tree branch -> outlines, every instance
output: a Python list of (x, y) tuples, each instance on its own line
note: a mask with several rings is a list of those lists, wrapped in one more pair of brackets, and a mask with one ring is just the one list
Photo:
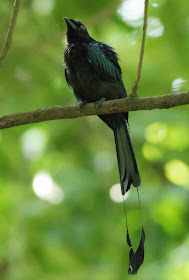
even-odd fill
[(3, 47), (2, 50), (0, 57), (0, 71), (1, 71), (4, 61), (7, 55), (11, 45), (12, 41), (13, 34), (17, 19), (19, 10), (20, 0), (15, 0), (13, 7), (13, 10), (9, 27), (6, 39)]
[(129, 111), (136, 111), (158, 109), (167, 109), (178, 106), (189, 104), (189, 92), (184, 93), (170, 94), (156, 97), (136, 98), (130, 98), (111, 100), (103, 102), (98, 109), (95, 104), (91, 103), (84, 105), (81, 111), (78, 106), (70, 106), (66, 107), (62, 106), (55, 106), (47, 108), (34, 110), (29, 112), (12, 114), (0, 117), (0, 129), (3, 129), (33, 123), (44, 122), (44, 121), (60, 119), (68, 119), (82, 117), (82, 116), (99, 115), (113, 113), (119, 113)]
[(139, 61), (137, 75), (137, 77), (135, 81), (134, 85), (132, 89), (132, 94), (131, 92), (130, 97), (137, 97), (137, 91), (140, 80), (142, 67), (143, 62), (144, 52), (146, 36), (147, 26), (147, 22), (148, 8), (149, 0), (145, 0), (144, 16), (143, 33), (141, 48), (140, 56)]

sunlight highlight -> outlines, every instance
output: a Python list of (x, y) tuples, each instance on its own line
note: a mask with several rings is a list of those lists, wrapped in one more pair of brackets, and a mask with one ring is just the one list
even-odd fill
[(39, 158), (42, 154), (44, 150), (46, 143), (46, 136), (42, 130), (34, 128), (32, 128), (27, 130), (22, 134), (21, 139), (21, 146), (24, 156), (29, 159), (34, 159)]
[(134, 27), (138, 27), (142, 25), (143, 24), (144, 8), (144, 1), (138, 0), (125, 0), (122, 5), (120, 9), (119, 8), (118, 13), (126, 23), (130, 26)]
[(181, 90), (181, 87), (183, 83), (187, 82), (188, 81), (181, 78), (177, 78), (179, 79), (175, 79), (172, 83), (172, 90), (173, 92), (177, 92)]
[(150, 17), (148, 20), (147, 36), (152, 37), (159, 37), (163, 35), (164, 31), (164, 27), (160, 20), (157, 18)]
[(16, 67), (14, 71), (15, 77), (20, 81), (26, 83), (28, 83), (32, 81), (32, 77), (30, 73), (25, 69), (21, 67)]
[(163, 155), (162, 151), (158, 148), (152, 145), (145, 143), (143, 146), (142, 151), (145, 158), (151, 161), (159, 160), (162, 159)]
[(159, 4), (157, 3), (152, 3), (151, 5), (154, 7), (159, 7)]
[(189, 139), (188, 126), (187, 126), (181, 125), (183, 126), (176, 126), (168, 127), (168, 131), (165, 143), (166, 148), (170, 150), (176, 150), (180, 151), (187, 148), (189, 145)]
[[(145, 136), (148, 142), (152, 144), (158, 144), (162, 146), (160, 147), (164, 147), (169, 150), (176, 150), (180, 151), (187, 148), (189, 145), (189, 140), (188, 127), (183, 125), (171, 126), (166, 125), (168, 124), (162, 123), (153, 123), (146, 128)], [(146, 152), (145, 155), (147, 154)]]
[(52, 11), (54, 7), (54, 0), (33, 0), (33, 5), (32, 5), (35, 12), (37, 12), (37, 13), (42, 15), (46, 15), (52, 12)]
[(156, 8), (157, 7), (164, 5), (167, 1), (168, 0), (150, 0), (150, 3), (148, 3), (152, 5), (151, 6)]
[(173, 161), (169, 161), (165, 166), (165, 174), (168, 180), (175, 184), (183, 186), (189, 188), (189, 167), (183, 162), (179, 160), (171, 160)]
[(54, 183), (52, 178), (50, 174), (46, 172), (42, 171), (35, 175), (33, 182), (33, 189), (36, 195), (40, 198), (49, 202), (53, 204), (60, 204), (63, 199), (63, 192), (61, 188)]
[(155, 144), (164, 141), (167, 135), (167, 132), (168, 128), (166, 124), (162, 123), (153, 123), (146, 128), (145, 136), (148, 142)]
[(115, 202), (119, 203), (123, 202), (123, 198), (125, 201), (128, 197), (128, 191), (123, 197), (121, 193), (121, 188), (120, 184), (115, 184), (117, 185), (113, 185), (110, 190), (109, 193), (111, 199)]

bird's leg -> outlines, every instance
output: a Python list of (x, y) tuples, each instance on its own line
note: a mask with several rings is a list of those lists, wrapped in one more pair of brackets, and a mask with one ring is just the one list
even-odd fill
[(98, 109), (105, 100), (106, 102), (106, 98), (104, 97), (103, 97), (102, 98), (95, 102), (95, 105)]
[(78, 104), (80, 111), (81, 111), (84, 105), (88, 103), (85, 101), (81, 101), (81, 99), (78, 103)]

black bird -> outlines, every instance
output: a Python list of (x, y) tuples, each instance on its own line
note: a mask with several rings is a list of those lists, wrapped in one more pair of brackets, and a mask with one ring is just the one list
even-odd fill
[[(97, 41), (91, 38), (85, 27), (81, 22), (65, 18), (67, 26), (67, 36), (66, 41), (67, 45), (64, 54), (65, 75), (68, 85), (72, 87), (76, 98), (80, 104), (91, 102), (100, 102), (103, 100), (110, 100), (120, 98), (125, 98), (127, 95), (122, 79), (121, 69), (118, 62), (118, 57), (113, 48), (103, 43)], [(130, 188), (131, 183), (136, 187), (140, 185), (141, 181), (138, 169), (128, 130), (128, 113), (112, 114), (99, 116), (114, 132), (119, 169), (122, 194), (124, 195)]]
[[(99, 105), (102, 101), (116, 99), (125, 98), (127, 95), (122, 79), (122, 72), (118, 60), (118, 56), (112, 47), (91, 38), (85, 26), (81, 22), (72, 19), (64, 18), (67, 26), (66, 47), (64, 54), (65, 75), (68, 84), (73, 90), (76, 98), (80, 106), (86, 103), (95, 102)], [(137, 188), (141, 183), (141, 181), (128, 129), (128, 112), (124, 113), (112, 114), (98, 116), (113, 130), (115, 140), (121, 185), (122, 196), (130, 189), (130, 185), (132, 184)], [(139, 267), (138, 266), (132, 274), (136, 273)], [(128, 241), (129, 236), (127, 238)]]

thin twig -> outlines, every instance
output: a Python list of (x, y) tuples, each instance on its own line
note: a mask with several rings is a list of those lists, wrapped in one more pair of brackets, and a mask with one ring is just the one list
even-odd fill
[(107, 101), (103, 102), (98, 109), (95, 103), (91, 103), (84, 105), (81, 111), (78, 106), (70, 106), (66, 107), (60, 106), (54, 106), (49, 108), (41, 109), (23, 113), (18, 113), (4, 116), (0, 118), (0, 129), (8, 128), (33, 123), (44, 122), (44, 121), (60, 119), (69, 119), (76, 118), (84, 116), (97, 115), (112, 113), (119, 113), (129, 111), (151, 110), (154, 109), (166, 109), (178, 106), (189, 104), (189, 92), (184, 93), (170, 94), (164, 96), (141, 98), (134, 98), (119, 99)]
[(143, 33), (141, 48), (140, 56), (139, 61), (137, 75), (137, 77), (135, 81), (134, 85), (132, 89), (132, 94), (131, 92), (130, 97), (137, 97), (137, 91), (140, 80), (142, 67), (143, 61), (144, 52), (146, 36), (147, 26), (147, 22), (148, 8), (149, 0), (145, 0), (144, 16)]
[(19, 10), (20, 0), (15, 0), (13, 7), (13, 9), (10, 23), (6, 39), (3, 47), (2, 50), (0, 57), (0, 71), (1, 71), (4, 61), (7, 55), (11, 45), (13, 36), (14, 30), (16, 23), (18, 15)]

